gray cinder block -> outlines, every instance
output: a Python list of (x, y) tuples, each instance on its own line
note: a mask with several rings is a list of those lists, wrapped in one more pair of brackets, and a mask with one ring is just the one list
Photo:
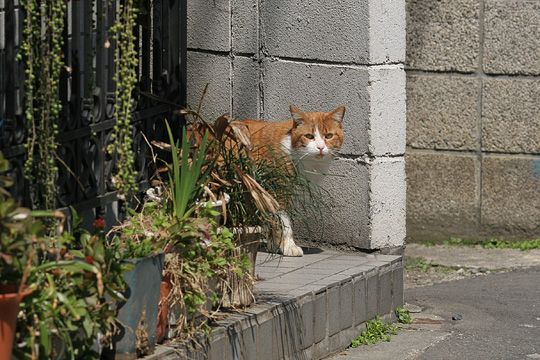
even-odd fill
[(232, 63), (232, 91), (233, 95), (232, 102), (232, 113), (233, 117), (241, 119), (257, 119), (259, 116), (259, 66), (257, 60), (251, 57), (235, 56)]
[(526, 153), (540, 153), (540, 79), (493, 79), (485, 80), (483, 88), (482, 131), (482, 146), (483, 150), (499, 152)]
[(477, 229), (479, 222), (479, 189), (480, 163), (476, 156), (466, 155), (428, 154), (410, 153), (406, 158), (408, 184), (407, 191), (407, 221), (408, 235), (414, 238), (441, 239), (446, 237), (445, 232), (449, 231), (462, 236), (472, 233)]
[(483, 193), (482, 198), (482, 226), (487, 235), (507, 234), (511, 237), (524, 238), (537, 238), (540, 234), (540, 208), (537, 204), (540, 204), (540, 157), (527, 157), (507, 156), (503, 157), (489, 156), (483, 158), (482, 165), (483, 169), (482, 174)]
[(510, 0), (508, 1), (489, 1), (485, 2), (484, 19), (484, 69), (487, 73), (506, 74), (517, 74), (540, 75), (540, 34), (539, 30), (540, 16), (540, 3), (536, 1), (528, 1)]
[(219, 51), (230, 51), (230, 10), (229, 1), (208, 1), (188, 0), (187, 5), (187, 44), (189, 48), (201, 49)]
[(478, 68), (480, 44), (480, 0), (445, 0), (439, 1), (407, 0), (407, 55), (406, 62), (409, 68), (427, 70), (457, 70), (463, 72), (473, 72)]
[(253, 54), (257, 54), (258, 50), (258, 0), (231, 0), (232, 26), (231, 30), (232, 36), (232, 48), (235, 53)]
[(199, 103), (202, 97), (205, 86), (209, 84), (206, 94), (203, 100), (203, 105), (201, 109), (201, 113), (207, 120), (212, 121), (224, 113), (231, 113), (231, 78), (230, 73), (231, 65), (228, 57), (224, 56), (188, 51), (187, 58), (187, 65), (188, 69), (187, 76), (187, 105), (196, 110)]
[(473, 150), (478, 149), (478, 123), (480, 115), (478, 108), (481, 92), (481, 79), (459, 77), (448, 75), (408, 75), (407, 80), (407, 144), (413, 148), (428, 149)]

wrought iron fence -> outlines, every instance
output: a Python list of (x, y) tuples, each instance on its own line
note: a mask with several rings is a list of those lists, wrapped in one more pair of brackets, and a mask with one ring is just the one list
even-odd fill
[[(111, 142), (111, 135), (114, 124), (114, 42), (109, 41), (109, 30), (114, 21), (119, 0), (68, 0), (63, 54), (66, 67), (62, 74), (60, 96), (62, 103), (58, 141), (59, 166), (58, 191), (58, 207), (73, 206), (88, 219), (98, 216), (118, 217), (118, 204), (112, 178), (116, 165), (115, 158), (107, 153), (106, 148)], [(183, 105), (185, 101), (186, 63), (186, 0), (141, 0), (138, 5), (140, 10), (136, 30), (136, 47), (139, 58), (138, 85), (133, 97), (136, 105), (134, 111), (134, 146), (136, 157), (135, 161), (140, 189), (144, 189), (148, 184), (150, 163), (148, 141), (165, 138), (163, 119), (168, 117), (174, 124), (174, 104)], [(29, 205), (28, 186), (23, 175), (26, 131), (24, 115), (24, 65), (16, 59), (22, 40), (23, 11), (18, 0), (0, 0), (0, 149), (11, 162), (11, 174), (16, 181), (12, 191), (21, 203)]]

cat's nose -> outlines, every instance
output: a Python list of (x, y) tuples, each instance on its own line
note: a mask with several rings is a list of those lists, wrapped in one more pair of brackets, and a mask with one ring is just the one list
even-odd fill
[(319, 145), (318, 144), (317, 149), (322, 152), (325, 148), (325, 146), (323, 145)]

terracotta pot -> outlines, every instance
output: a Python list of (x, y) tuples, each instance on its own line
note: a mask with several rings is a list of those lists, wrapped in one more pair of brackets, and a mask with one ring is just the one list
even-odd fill
[(23, 298), (30, 294), (32, 292), (27, 289), (19, 293), (17, 291), (17, 287), (14, 285), (9, 285), (0, 287), (0, 360), (11, 360), (13, 342), (16, 329), (17, 316), (19, 312), (19, 305)]
[(168, 329), (169, 307), (168, 299), (172, 286), (170, 275), (166, 274), (163, 279), (160, 285), (160, 299), (158, 309), (158, 313), (157, 328), (156, 332), (157, 336), (157, 342), (160, 343), (164, 340), (167, 334)]

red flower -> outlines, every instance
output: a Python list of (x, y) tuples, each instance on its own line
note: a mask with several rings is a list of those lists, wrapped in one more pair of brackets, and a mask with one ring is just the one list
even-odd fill
[(86, 264), (87, 263), (91, 265), (94, 263), (94, 260), (92, 256), (89, 255), (85, 257)]
[(105, 227), (105, 220), (102, 218), (96, 218), (94, 222), (93, 223), (93, 227), (97, 230), (103, 230)]

